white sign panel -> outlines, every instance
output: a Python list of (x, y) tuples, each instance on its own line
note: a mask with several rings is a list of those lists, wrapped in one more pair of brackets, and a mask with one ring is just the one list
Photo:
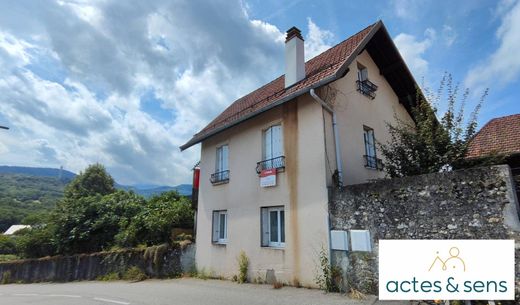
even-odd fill
[(379, 300), (514, 300), (515, 262), (514, 240), (379, 240)]
[(265, 170), (262, 170), (260, 174), (260, 186), (263, 187), (269, 187), (276, 186), (276, 169), (269, 169)]

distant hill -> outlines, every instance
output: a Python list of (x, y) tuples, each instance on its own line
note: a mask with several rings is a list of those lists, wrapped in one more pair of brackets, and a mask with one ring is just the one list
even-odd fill
[(63, 196), (63, 190), (67, 182), (54, 177), (47, 177), (22, 174), (0, 173), (0, 232), (5, 231), (11, 224), (18, 224), (27, 216), (31, 214), (43, 212), (51, 210), (59, 199)]
[[(0, 174), (6, 173), (11, 174), (20, 174), (41, 177), (49, 177), (57, 179), (67, 183), (71, 181), (76, 175), (75, 173), (66, 170), (54, 168), (28, 167), (12, 166), (0, 166)], [(132, 190), (136, 193), (148, 198), (148, 197), (159, 194), (166, 191), (177, 190), (182, 195), (187, 196), (191, 195), (191, 184), (183, 184), (176, 186), (166, 186), (150, 184), (123, 185), (116, 183), (115, 188), (125, 190)]]
[[(65, 186), (77, 175), (73, 172), (52, 168), (39, 168), (8, 166), (0, 166), (0, 232), (4, 231), (13, 224), (19, 224), (27, 216), (33, 214), (51, 210), (59, 199), (62, 198)], [(176, 186), (163, 186), (150, 184), (129, 186), (116, 184), (116, 188), (126, 190), (132, 190), (136, 193), (148, 198), (166, 191), (176, 190), (182, 195), (191, 196), (191, 185), (187, 184), (183, 184)]]
[(29, 175), (33, 176), (46, 177), (61, 178), (62, 180), (69, 181), (73, 179), (77, 175), (74, 173), (66, 170), (54, 168), (25, 167), (13, 166), (0, 166), (0, 173), (21, 174)]

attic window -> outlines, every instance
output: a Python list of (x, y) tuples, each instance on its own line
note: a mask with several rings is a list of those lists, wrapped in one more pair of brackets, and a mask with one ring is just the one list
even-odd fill
[(368, 80), (368, 69), (360, 63), (357, 64), (358, 68), (358, 80), (356, 81), (357, 85), (357, 90), (364, 95), (372, 99), (374, 99), (376, 95), (375, 92), (377, 90), (377, 86)]

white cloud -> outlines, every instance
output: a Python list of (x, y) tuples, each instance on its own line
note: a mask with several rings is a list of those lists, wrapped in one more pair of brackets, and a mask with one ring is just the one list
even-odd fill
[(424, 34), (424, 38), (420, 40), (414, 36), (409, 34), (403, 33), (398, 34), (394, 39), (394, 41), (405, 61), (412, 71), (413, 74), (417, 77), (424, 77), (428, 70), (428, 61), (424, 57), (424, 55), (432, 45), (436, 37), (436, 31), (428, 27)]
[[(249, 18), (242, 2), (220, 1), (201, 3), (194, 1), (76, 1), (55, 2), (0, 4), (0, 121), (12, 127), (0, 137), (0, 158), (4, 163), (31, 166), (62, 166), (76, 172), (93, 162), (103, 162), (119, 183), (145, 183), (176, 184), (190, 182), (190, 169), (200, 156), (197, 147), (183, 153), (177, 148), (235, 99), (279, 75), (283, 69), (283, 35), (274, 25)], [(174, 117), (165, 121), (156, 119), (153, 114), (143, 110), (142, 95), (149, 91), (154, 92), (156, 108)], [(227, 14), (214, 14), (223, 10)]]
[(308, 18), (308, 28), (309, 32), (305, 40), (305, 54), (306, 60), (311, 58), (325, 51), (333, 46), (334, 34), (328, 30), (324, 30), (320, 28), (313, 22), (311, 18)]
[(394, 12), (394, 14), (398, 17), (402, 19), (416, 19), (417, 15), (417, 11), (420, 6), (419, 6), (417, 1), (413, 0), (394, 0), (391, 2)]
[(447, 25), (443, 25), (442, 33), (442, 37), (444, 44), (448, 47), (449, 47), (456, 41), (457, 37), (458, 36), (456, 31), (451, 26)]
[[(504, 86), (514, 81), (520, 76), (520, 58), (517, 53), (520, 48), (520, 1), (513, 2), (511, 1), (504, 1), (499, 4), (497, 11), (502, 13), (500, 26), (496, 32), (496, 36), (499, 42), (498, 48), (488, 57), (483, 61), (471, 69), (466, 76), (465, 83), (467, 87), (475, 89), (474, 91), (481, 91), (485, 88), (494, 85)], [(506, 5), (508, 9), (502, 9)]]

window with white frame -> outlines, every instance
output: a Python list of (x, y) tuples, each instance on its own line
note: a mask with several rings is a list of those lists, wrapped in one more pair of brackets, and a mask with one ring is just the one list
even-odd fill
[(261, 209), (262, 238), (261, 245), (265, 247), (273, 247), (280, 248), (285, 246), (285, 214), (283, 205), (278, 207), (265, 207)]
[(284, 166), (283, 161), (283, 154), (284, 156), (283, 147), (283, 141), (282, 126), (279, 124), (270, 127), (263, 131), (263, 160), (265, 160), (264, 164), (262, 169), (278, 168)]
[(212, 242), (215, 243), (223, 244), (227, 243), (227, 225), (228, 227), (227, 211), (225, 210), (221, 210), (219, 211), (213, 211), (213, 225)]
[(364, 66), (359, 63), (358, 64), (358, 80), (361, 82), (368, 80), (368, 69)]
[(229, 165), (228, 161), (229, 157), (229, 149), (228, 145), (224, 145), (217, 147), (216, 152), (215, 173), (211, 175), (211, 182), (214, 184), (225, 183), (229, 181)]
[(364, 126), (364, 133), (365, 155), (365, 166), (369, 168), (377, 168), (377, 164), (376, 147), (375, 142), (374, 131), (371, 127)]

